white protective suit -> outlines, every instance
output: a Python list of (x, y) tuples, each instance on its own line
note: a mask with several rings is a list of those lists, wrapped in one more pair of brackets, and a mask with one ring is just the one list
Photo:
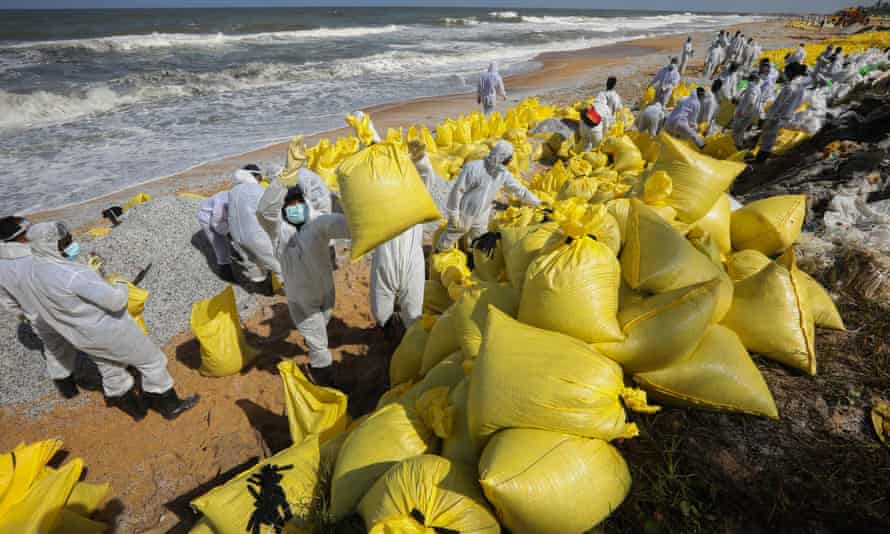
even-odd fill
[(726, 99), (733, 100), (738, 98), (739, 94), (738, 86), (739, 82), (739, 76), (738, 71), (732, 73), (729, 69), (721, 73), (717, 78), (723, 81), (723, 85), (721, 91), (722, 94)]
[(299, 170), (298, 183), (304, 193), (306, 201), (310, 206), (313, 212), (317, 215), (332, 213), (332, 198), (331, 193), (321, 176), (309, 169), (304, 167)]
[(333, 271), (328, 246), (331, 239), (348, 239), (350, 235), (345, 216), (338, 214), (314, 215), (310, 206), (307, 221), (298, 228), (283, 219), (282, 210), (287, 190), (277, 179), (263, 193), (257, 208), (256, 219), (272, 244), (276, 260), (281, 266), (281, 275), (290, 314), (298, 330), (304, 338), (309, 351), (310, 365), (314, 367), (329, 367), (332, 363), (332, 356), (328, 348), (327, 325), (332, 316), (335, 303), (335, 289)]
[(722, 64), (725, 58), (725, 49), (721, 47), (715, 47), (710, 50), (705, 63), (705, 77), (709, 79), (713, 76), (718, 66)]
[(803, 46), (799, 46), (797, 50), (790, 55), (786, 61), (786, 64), (797, 63), (803, 64), (806, 58), (806, 51)]
[(666, 108), (670, 100), (673, 90), (680, 83), (680, 75), (676, 68), (676, 65), (672, 64), (661, 69), (656, 76), (651, 85), (655, 86), (656, 89), (655, 102), (661, 102)]
[(825, 51), (817, 57), (816, 63), (814, 67), (814, 74), (818, 76), (819, 75), (824, 74), (824, 72), (830, 64), (833, 53), (834, 48), (830, 45)]
[(281, 268), (268, 235), (259, 224), (257, 217), (257, 211), (259, 202), (264, 193), (264, 189), (254, 179), (252, 183), (242, 183), (231, 189), (229, 199), (229, 229), (233, 244), (242, 258), (241, 264), (249, 279), (254, 282), (263, 282), (270, 272), (281, 275)]
[(24, 317), (31, 325), (34, 332), (41, 340), (48, 373), (51, 379), (58, 380), (69, 378), (75, 369), (77, 350), (44, 321), (40, 317), (37, 312), (37, 307), (32, 294), (28, 289), (26, 279), (30, 274), (33, 259), (29, 243), (5, 242), (0, 244), (0, 310), (5, 311), (8, 315)]
[(496, 62), (491, 62), (487, 71), (480, 74), (477, 90), (477, 97), (483, 108), (483, 112), (487, 115), (495, 111), (497, 96), (499, 95), (506, 99), (506, 94), (502, 77), (498, 72)]
[[(395, 303), (399, 303), (399, 315), (406, 329), (415, 323), (422, 315), (425, 279), (425, 259), (423, 250), (424, 224), (418, 224), (376, 248), (373, 253), (371, 267), (370, 296), (371, 311), (378, 325), (384, 326), (395, 311)], [(432, 180), (439, 180), (429, 160), (425, 154), (420, 160), (413, 162), (426, 187)]]
[(710, 91), (706, 91), (705, 97), (700, 100), (700, 112), (697, 120), (700, 130), (703, 131), (705, 136), (707, 136), (712, 128), (718, 112), (720, 104), (717, 95)]
[(760, 87), (758, 83), (750, 82), (747, 88), (744, 90), (739, 99), (733, 119), (732, 127), (733, 129), (733, 139), (737, 148), (743, 148), (746, 134), (749, 129), (760, 117), (759, 107), (760, 97)]
[(702, 138), (698, 133), (697, 128), (701, 105), (697, 94), (695, 93), (681, 99), (668, 118), (665, 127), (669, 134), (679, 139), (692, 139), (700, 148), (705, 145)]
[(613, 122), (615, 117), (623, 108), (623, 100), (616, 90), (613, 89), (604, 91), (598, 94), (595, 100), (599, 100), (606, 103), (611, 114)]
[(796, 110), (802, 105), (806, 92), (806, 77), (799, 77), (794, 80), (785, 84), (782, 90), (769, 110), (760, 141), (760, 151), (766, 153), (770, 153), (778, 137), (779, 130), (790, 126)]
[(231, 264), (231, 250), (228, 237), (229, 231), (228, 217), (229, 203), (229, 190), (224, 190), (202, 201), (198, 214), (198, 221), (207, 239), (213, 247), (217, 265), (223, 266)]
[(741, 35), (735, 35), (729, 45), (727, 52), (727, 56), (725, 61), (729, 63), (737, 62), (743, 46), (744, 46), (744, 42)]
[(775, 95), (775, 86), (778, 79), (779, 73), (777, 69), (771, 65), (769, 74), (765, 76), (761, 75), (760, 90), (761, 88), (760, 101), (758, 105), (760, 116), (761, 118), (765, 118), (765, 111), (766, 105), (774, 99)]
[(679, 67), (679, 73), (681, 76), (685, 74), (685, 71), (691, 58), (692, 58), (694, 54), (694, 50), (692, 42), (686, 41), (681, 52)]
[(25, 281), (26, 288), (33, 296), (37, 315), (76, 348), (93, 358), (101, 374), (105, 396), (111, 398), (122, 396), (134, 386), (134, 380), (126, 367), (131, 366), (139, 370), (143, 392), (162, 394), (168, 391), (175, 385), (167, 369), (167, 357), (149, 339), (127, 311), (129, 288), (124, 281), (108, 283), (87, 266), (64, 259), (58, 249), (58, 241), (67, 234), (67, 229), (57, 223), (39, 223), (30, 228), (27, 234), (34, 257)]
[(525, 204), (536, 206), (540, 204), (540, 200), (515, 178), (511, 174), (502, 162), (513, 155), (514, 148), (509, 142), (499, 140), (486, 158), (466, 163), (451, 189), (446, 205), (448, 225), (437, 243), (436, 250), (446, 250), (454, 246), (462, 236), (468, 235), (471, 240), (478, 238), (487, 231), (492, 209), (492, 204), (499, 194), (502, 188)]
[(584, 120), (579, 121), (579, 128), (578, 133), (581, 139), (585, 141), (585, 151), (597, 148), (602, 142), (606, 134), (612, 126), (613, 118), (610, 108), (606, 100), (605, 93), (600, 93), (596, 98), (593, 104), (594, 108), (601, 118), (600, 123), (595, 126), (588, 125)]
[(651, 137), (656, 137), (659, 133), (664, 124), (666, 114), (663, 106), (660, 102), (656, 102), (644, 109), (637, 119), (636, 124), (639, 131), (647, 133)]

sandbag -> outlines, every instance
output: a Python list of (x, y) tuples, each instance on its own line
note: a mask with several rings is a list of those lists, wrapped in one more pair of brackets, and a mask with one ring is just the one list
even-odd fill
[(537, 258), (528, 267), (519, 308), (519, 320), (530, 325), (567, 334), (588, 343), (616, 341), (624, 338), (617, 320), (619, 289), (621, 278), (619, 263), (614, 254), (606, 245), (585, 236)]
[(86, 517), (92, 515), (99, 507), (104, 500), (110, 488), (108, 483), (97, 484), (82, 482), (78, 482), (73, 488), (66, 502), (65, 508), (73, 513)]
[(330, 516), (336, 521), (341, 519), (354, 510), (362, 498), (381, 475), (398, 462), (427, 452), (434, 441), (432, 433), (400, 404), (396, 403), (387, 406), (371, 414), (347, 436), (342, 446), (334, 468), (331, 486)]
[(415, 411), (418, 400), (431, 389), (443, 387), (450, 389), (465, 378), (463, 364), (464, 358), (462, 352), (458, 350), (446, 357), (429, 371), (423, 379), (409, 388), (400, 398), (398, 402), (404, 406), (409, 411)]
[(618, 318), (626, 339), (619, 342), (595, 344), (595, 349), (622, 365), (628, 372), (643, 372), (666, 367), (690, 354), (698, 344), (712, 320), (717, 302), (720, 281), (716, 279), (701, 284), (664, 293), (633, 302), (619, 311)]
[(649, 207), (636, 199), (632, 199), (630, 212), (627, 223), (625, 244), (620, 257), (622, 277), (631, 288), (657, 293), (689, 286), (717, 278), (719, 271), (717, 267), (691, 244), (681, 234)]
[(620, 137), (610, 137), (605, 140), (601, 146), (601, 152), (612, 155), (614, 162), (614, 170), (620, 173), (630, 171), (641, 171), (645, 166), (645, 161), (640, 150), (628, 136), (624, 135)]
[(143, 317), (143, 313), (145, 308), (145, 304), (149, 296), (149, 292), (127, 281), (128, 291), (128, 305), (127, 303), (128, 314), (133, 317), (136, 322), (145, 334), (149, 334)]
[(34, 483), (40, 476), (49, 460), (61, 449), (63, 441), (55, 439), (51, 439), (27, 444), (21, 443), (8, 453), (0, 455), (0, 517), (4, 516), (8, 511), (25, 497)]
[(631, 207), (630, 199), (626, 198), (619, 198), (611, 200), (606, 203), (607, 210), (613, 217), (617, 221), (619, 228), (621, 242), (622, 246), (625, 242), (626, 236), (627, 222), (629, 218)]
[(450, 297), (447, 288), (444, 287), (439, 280), (426, 280), (424, 285), (423, 310), (424, 313), (437, 315), (442, 313), (451, 306), (453, 302)]
[(468, 428), (478, 449), (495, 432), (502, 428), (518, 427), (543, 429), (609, 440), (637, 435), (636, 425), (625, 423), (625, 414), (621, 399), (626, 396), (621, 367), (581, 341), (565, 335), (522, 324), (496, 309), (490, 309), (485, 337), (470, 380), (468, 402)]
[(502, 240), (499, 239), (494, 249), (487, 253), (479, 249), (474, 246), (472, 253), (474, 262), (473, 275), (480, 280), (488, 282), (497, 282), (501, 280), (505, 273), (505, 262), (503, 252)]
[[(27, 489), (20, 500), (16, 502), (0, 516), (0, 532), (12, 534), (50, 534), (57, 525), (60, 514), (67, 499), (81, 475), (83, 467), (83, 461), (79, 458), (75, 458), (57, 470), (48, 470)], [(24, 470), (29, 471), (31, 466), (26, 466)]]
[(467, 257), (464, 252), (456, 248), (453, 248), (448, 250), (436, 253), (430, 256), (430, 275), (428, 279), (441, 282), (443, 274), (449, 267), (467, 268)]
[(735, 283), (733, 303), (722, 324), (734, 330), (747, 349), (812, 375), (816, 374), (816, 363), (814, 345), (814, 323), (804, 283), (792, 252), (788, 252), (779, 260), (770, 264), (755, 274)]
[(221, 377), (238, 373), (255, 358), (255, 352), (246, 342), (237, 309), (233, 288), (230, 284), (224, 291), (212, 298), (195, 303), (192, 308), (190, 323), (192, 332), (200, 344), (201, 350), (201, 365), (199, 372), (204, 376)]
[(277, 365), (283, 384), (286, 410), (292, 443), (297, 444), (303, 443), (309, 436), (318, 435), (319, 441), (323, 443), (345, 430), (349, 423), (349, 417), (347, 413), (347, 396), (337, 389), (319, 386), (308, 380), (294, 361), (283, 361)]
[[(241, 473), (228, 482), (191, 501), (191, 506), (204, 515), (209, 524), (217, 534), (242, 534), (248, 530), (248, 523), (256, 508), (256, 501), (250, 490), (260, 492), (260, 485), (256, 483), (264, 473), (275, 472), (281, 477), (278, 483), (289, 506), (295, 522), (305, 523), (308, 519), (317, 488), (320, 459), (318, 436), (310, 436), (306, 441), (292, 446), (260, 462), (252, 468)], [(289, 469), (280, 469), (289, 465)]]
[(453, 304), (449, 309), (438, 318), (429, 333), (421, 361), (420, 376), (424, 375), (446, 357), (456, 351), (460, 350), (460, 340), (455, 334), (456, 322), (455, 307)]
[(816, 280), (806, 272), (800, 271), (802, 284), (805, 288), (814, 321), (817, 326), (843, 331), (846, 329), (842, 318), (832, 298), (825, 288)]
[(778, 412), (768, 386), (737, 335), (731, 329), (718, 325), (710, 325), (699, 344), (690, 356), (662, 369), (634, 375), (633, 379), (655, 399), (665, 404), (681, 407), (693, 407), (766, 416), (774, 419), (778, 419)]
[(423, 354), (429, 334), (424, 327), (424, 321), (416, 321), (405, 333), (400, 343), (393, 353), (390, 363), (389, 372), (390, 385), (393, 386), (412, 381), (420, 376)]
[(718, 199), (705, 216), (700, 219), (693, 224), (693, 228), (699, 228), (708, 234), (714, 241), (722, 254), (729, 254), (732, 248), (730, 233), (731, 207), (728, 195), (724, 194)]
[(355, 260), (417, 224), (432, 222), (441, 219), (441, 215), (423, 183), (407, 152), (394, 143), (385, 142), (375, 144), (344, 160), (336, 170), (340, 193), (340, 201), (348, 223), (352, 242), (351, 257)]
[(421, 455), (401, 462), (390, 468), (371, 488), (358, 505), (358, 509), (370, 534), (398, 533), (403, 534), (447, 531), (461, 533), (485, 533), (496, 534), (500, 532), (498, 521), (488, 507), (477, 483), (475, 466), (463, 465), (435, 455)]
[(733, 253), (727, 260), (726, 265), (728, 274), (734, 282), (738, 282), (747, 278), (757, 273), (770, 264), (772, 260), (761, 252), (751, 249)]
[(504, 255), (507, 274), (513, 287), (521, 290), (525, 279), (525, 273), (528, 266), (535, 257), (562, 241), (563, 237), (559, 229), (559, 224), (555, 222), (548, 222), (528, 229), (517, 242), (512, 243), (508, 233), (503, 233), (504, 243)]
[(461, 350), (466, 358), (472, 359), (477, 357), (482, 341), (482, 333), (487, 321), (489, 306), (493, 306), (510, 316), (515, 317), (519, 309), (519, 293), (515, 288), (502, 286), (497, 284), (480, 282), (475, 287), (465, 290), (460, 298), (456, 301), (454, 309), (454, 334), (459, 338)]
[(799, 237), (806, 213), (806, 195), (782, 195), (755, 201), (732, 213), (731, 218), (732, 247), (737, 250), (754, 249), (768, 256), (781, 253), (790, 247)]
[(484, 494), (494, 507), (504, 526), (517, 533), (554, 534), (580, 534), (589, 531), (609, 516), (624, 500), (630, 490), (631, 478), (627, 464), (616, 449), (603, 440), (582, 438), (555, 432), (520, 428), (502, 430), (493, 436), (480, 458), (479, 475)]
[(453, 461), (476, 466), (478, 461), (478, 452), (469, 433), (467, 418), (467, 402), (470, 378), (466, 377), (450, 390), (448, 398), (449, 404), (453, 410), (453, 422), (451, 433), (443, 439), (441, 455)]
[(584, 176), (583, 177), (567, 180), (560, 189), (557, 195), (557, 200), (564, 200), (572, 198), (578, 198), (587, 201), (594, 197), (598, 191), (599, 182), (596, 178)]
[(745, 168), (744, 164), (735, 162), (716, 160), (698, 152), (681, 141), (663, 133), (658, 138), (661, 149), (659, 157), (651, 169), (652, 173), (664, 170), (673, 180), (673, 188), (670, 198), (670, 205), (677, 210), (679, 219), (690, 224), (702, 218), (728, 189), (734, 180)]

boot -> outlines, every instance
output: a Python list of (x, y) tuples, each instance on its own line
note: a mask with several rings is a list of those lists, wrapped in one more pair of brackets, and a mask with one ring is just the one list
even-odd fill
[(234, 274), (231, 263), (226, 265), (220, 265), (218, 273), (219, 277), (223, 280), (230, 283), (234, 283), (235, 281)]
[(333, 364), (325, 367), (313, 367), (308, 365), (304, 366), (304, 374), (315, 384), (319, 386), (338, 389), (336, 377), (336, 371)]
[(106, 397), (106, 403), (110, 406), (116, 406), (129, 415), (137, 422), (142, 420), (147, 414), (147, 409), (143, 401), (133, 387), (123, 395), (118, 397)]
[(761, 150), (758, 154), (755, 160), (755, 164), (760, 164), (766, 162), (771, 156), (772, 158), (772, 153)]
[(160, 413), (166, 420), (173, 420), (186, 411), (192, 408), (198, 403), (200, 396), (196, 394), (181, 400), (176, 393), (175, 388), (172, 388), (164, 393), (144, 393), (150, 407)]
[(384, 338), (385, 341), (397, 344), (400, 342), (406, 330), (399, 314), (393, 313), (382, 327)]
[(79, 395), (79, 390), (72, 375), (63, 379), (58, 379), (54, 380), (54, 384), (60, 395), (65, 399), (70, 399)]

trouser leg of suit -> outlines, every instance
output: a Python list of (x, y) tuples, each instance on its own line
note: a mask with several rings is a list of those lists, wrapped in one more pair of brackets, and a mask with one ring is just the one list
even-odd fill
[[(131, 348), (125, 357), (115, 360), (97, 357), (93, 358), (102, 377), (103, 389), (106, 397), (118, 397), (123, 395), (133, 387), (134, 379), (128, 370), (128, 366), (134, 367), (140, 374), (143, 392), (162, 394), (173, 388), (175, 382), (167, 369), (167, 359), (163, 352), (153, 345), (146, 336), (143, 345)], [(139, 328), (134, 321), (133, 326)]]
[(209, 227), (202, 224), (202, 228), (207, 239), (210, 243), (214, 252), (217, 264), (222, 266), (231, 264), (231, 253), (228, 236), (218, 234)]
[(688, 61), (686, 57), (682, 58), (680, 63), (679, 70), (681, 76), (684, 75), (687, 65)]
[(754, 118), (749, 116), (743, 117), (736, 117), (733, 122), (733, 130), (732, 134), (734, 142), (737, 148), (742, 149), (745, 143), (745, 136), (748, 130), (753, 123)]
[(777, 140), (780, 128), (779, 120), (771, 119), (765, 123), (760, 140), (760, 152), (772, 152), (774, 146)]
[(231, 241), (232, 249), (237, 252), (237, 256), (231, 256), (235, 263), (241, 269), (244, 274), (250, 281), (258, 283), (263, 281), (267, 278), (268, 273), (256, 263), (256, 258), (247, 248), (242, 246), (235, 241)]
[(332, 316), (332, 309), (323, 310), (319, 309), (312, 312), (297, 324), (297, 329), (303, 337), (309, 350), (308, 353), (310, 361), (310, 366), (317, 368), (330, 366), (333, 362), (332, 356), (328, 347), (328, 343), (327, 326)]
[(669, 104), (672, 93), (672, 89), (666, 89), (659, 87), (656, 91), (655, 102), (661, 102), (665, 109)]
[(43, 353), (46, 363), (48, 373), (51, 379), (56, 380), (66, 379), (71, 376), (75, 369), (78, 350), (42, 320), (38, 319), (32, 323), (33, 330), (43, 343)]
[(380, 255), (380, 251), (376, 250), (372, 258), (370, 288), (369, 287), (372, 315), (379, 326), (383, 326), (390, 318), (394, 312), (398, 286), (398, 280), (392, 280), (393, 273), (389, 273), (382, 264), (383, 262)]
[(458, 228), (454, 226), (449, 222), (445, 230), (441, 235), (435, 247), (436, 251), (444, 251), (453, 248), (463, 236), (467, 234), (468, 230), (463, 228)]

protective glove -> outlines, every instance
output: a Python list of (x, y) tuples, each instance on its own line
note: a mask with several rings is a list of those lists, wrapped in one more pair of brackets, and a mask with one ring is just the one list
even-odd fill
[(472, 244), (472, 248), (485, 254), (487, 258), (492, 259), (494, 255), (498, 242), (501, 238), (501, 232), (488, 232), (475, 239)]

